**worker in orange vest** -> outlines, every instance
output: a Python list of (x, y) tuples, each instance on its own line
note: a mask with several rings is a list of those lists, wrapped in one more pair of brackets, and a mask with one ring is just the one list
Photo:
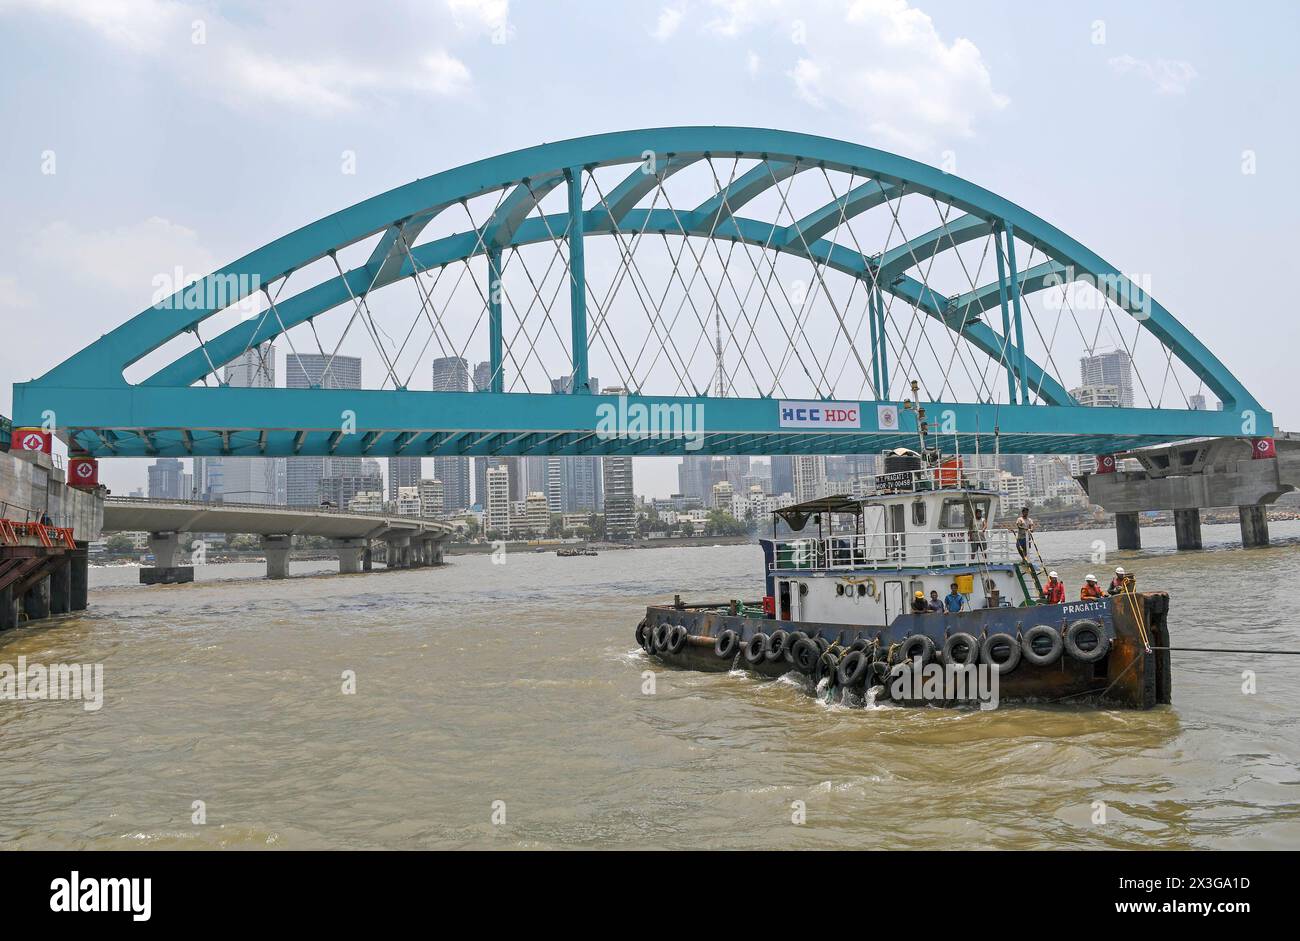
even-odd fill
[(1055, 571), (1050, 571), (1048, 581), (1044, 587), (1044, 601), (1048, 604), (1060, 604), (1065, 602), (1065, 590), (1064, 585)]
[(1085, 579), (1080, 595), (1080, 600), (1093, 600), (1105, 597), (1105, 593), (1100, 587), (1096, 576), (1092, 574), (1088, 574)]

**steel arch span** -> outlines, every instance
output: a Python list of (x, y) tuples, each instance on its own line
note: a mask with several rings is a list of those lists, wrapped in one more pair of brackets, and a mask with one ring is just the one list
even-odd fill
[[(98, 456), (859, 454), (915, 443), (921, 404), (932, 429), (962, 447), (1025, 453), (1105, 453), (1187, 437), (1271, 433), (1271, 417), (1223, 364), (1140, 284), (1046, 221), (986, 189), (937, 168), (855, 143), (765, 128), (676, 127), (601, 134), (518, 150), (422, 178), (315, 221), (166, 296), (40, 377), (14, 386), (16, 425), (53, 425), (72, 451)], [(1149, 401), (1139, 408), (1125, 382), (1083, 377), (1074, 393), (1060, 361), (1094, 354), (1108, 340), (1126, 358)], [(270, 342), (280, 343), (295, 389), (232, 379), (231, 365), (265, 356)], [(383, 370), (377, 388), (345, 388), (336, 371), (348, 342), (372, 344), (371, 371)], [(396, 332), (383, 324), (400, 284), (411, 284)], [(415, 377), (426, 353), (444, 365), (431, 390)], [(1188, 385), (1219, 397), (1222, 410), (1189, 407)], [(1096, 315), (1096, 331), (1080, 322), (1081, 284)], [(468, 368), (482, 359), (475, 392), (468, 389)], [(1184, 407), (1165, 405), (1172, 379)]]

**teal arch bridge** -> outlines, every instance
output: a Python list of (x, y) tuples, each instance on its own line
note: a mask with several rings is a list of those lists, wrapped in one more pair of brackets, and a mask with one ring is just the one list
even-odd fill
[(15, 425), (53, 425), (73, 452), (99, 456), (860, 454), (917, 443), (918, 403), (946, 449), (1032, 453), (1105, 453), (1196, 436), (1270, 435), (1272, 417), (1198, 338), (1151, 295), (1152, 275), (1126, 275), (1058, 228), (1001, 196), (940, 169), (855, 143), (763, 128), (677, 127), (601, 134), (506, 153), (416, 180), (310, 223), (193, 282), (168, 286), (147, 308), (35, 380), (14, 385)]

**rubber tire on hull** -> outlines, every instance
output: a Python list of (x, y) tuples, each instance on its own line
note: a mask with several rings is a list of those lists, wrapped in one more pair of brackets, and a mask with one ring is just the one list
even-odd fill
[(805, 675), (812, 676), (815, 672), (821, 655), (821, 651), (813, 640), (805, 637), (797, 641), (793, 649), (791, 663), (796, 670)]
[[(1083, 619), (1069, 624), (1064, 637), (1064, 649), (1072, 658), (1085, 663), (1092, 663), (1100, 660), (1109, 652), (1110, 640), (1106, 635), (1101, 624), (1094, 620)], [(1096, 645), (1089, 650), (1080, 646), (1080, 633), (1095, 635)]]
[(644, 617), (638, 624), (636, 628), (635, 635), (638, 646), (644, 649), (646, 645), (647, 621)]
[(836, 679), (841, 687), (851, 687), (859, 685), (869, 672), (870, 662), (865, 652), (861, 650), (851, 650), (839, 663)]
[(719, 634), (714, 646), (714, 652), (720, 659), (733, 659), (740, 646), (740, 637), (734, 630), (726, 629)]
[(794, 665), (794, 652), (797, 645), (801, 640), (809, 640), (808, 635), (801, 631), (791, 631), (788, 634), (784, 647), (783, 655), (787, 662)]
[(935, 642), (929, 637), (922, 634), (913, 634), (904, 639), (899, 649), (899, 656), (904, 661), (910, 661), (920, 655), (922, 662), (922, 666), (928, 665), (934, 658), (935, 650)]
[(819, 682), (822, 677), (828, 677), (831, 685), (837, 684), (837, 672), (842, 659), (838, 654), (831, 652), (822, 654), (819, 664), (817, 679)]
[(668, 647), (668, 638), (673, 626), (667, 623), (661, 623), (655, 627), (652, 635), (652, 639), (654, 650), (659, 653), (666, 652)]
[[(1037, 666), (1049, 666), (1054, 664), (1061, 658), (1064, 647), (1064, 642), (1060, 633), (1050, 625), (1040, 624), (1031, 627), (1022, 634), (1021, 641), (1022, 654), (1027, 663)], [(1040, 653), (1035, 647), (1035, 639), (1046, 638), (1049, 645), (1047, 651)]]
[[(981, 644), (980, 655), (980, 662), (997, 668), (999, 675), (1004, 675), (1014, 670), (1019, 664), (1022, 655), (1021, 646), (1012, 635), (1002, 632), (997, 632), (987, 636)], [(1009, 651), (1008, 658), (1002, 662), (995, 661), (992, 657), (994, 648), (999, 645), (1005, 645)]]
[[(942, 650), (941, 656), (943, 664), (975, 665), (979, 662), (980, 654), (980, 642), (976, 637), (966, 632), (954, 632), (945, 640)], [(958, 656), (958, 647), (965, 647), (965, 656)]]
[(670, 632), (667, 644), (667, 652), (674, 654), (679, 653), (686, 645), (689, 635), (689, 631), (685, 625), (677, 625)]
[(783, 629), (778, 629), (769, 635), (768, 645), (765, 656), (768, 661), (773, 661), (783, 658), (784, 654), (785, 648), (790, 639), (790, 635)]
[(746, 646), (744, 653), (744, 658), (747, 663), (754, 665), (764, 661), (767, 649), (768, 641), (768, 635), (763, 633), (756, 633), (750, 640)]

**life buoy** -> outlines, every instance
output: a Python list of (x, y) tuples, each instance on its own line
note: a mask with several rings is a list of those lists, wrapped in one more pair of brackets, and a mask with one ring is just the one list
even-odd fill
[(1039, 624), (1031, 627), (1021, 635), (1021, 647), (1024, 658), (1028, 663), (1038, 666), (1049, 666), (1056, 663), (1061, 657), (1064, 646), (1063, 638), (1059, 632), (1049, 625)]
[(1084, 619), (1069, 624), (1064, 636), (1064, 649), (1074, 659), (1087, 663), (1099, 661), (1109, 652), (1110, 640), (1107, 636), (1101, 623), (1094, 620)]
[(768, 635), (764, 633), (756, 633), (750, 639), (745, 649), (744, 654), (745, 659), (748, 663), (756, 664), (764, 660), (768, 642)]
[(783, 657), (785, 646), (788, 642), (789, 634), (784, 630), (778, 629), (769, 634), (767, 648), (765, 656), (767, 660), (772, 661)]
[(997, 632), (987, 636), (982, 643), (980, 649), (980, 662), (997, 668), (999, 675), (1007, 674), (1018, 666), (1022, 653), (1020, 645), (1013, 636), (1004, 632)]
[(684, 624), (680, 624), (672, 628), (668, 636), (667, 649), (669, 653), (676, 654), (680, 652), (686, 644), (690, 633)]
[(868, 673), (870, 665), (867, 655), (861, 650), (852, 650), (840, 661), (837, 671), (837, 679), (840, 686), (849, 687), (858, 685)]
[(922, 666), (927, 665), (933, 660), (935, 649), (935, 642), (925, 634), (915, 634), (906, 637), (900, 646), (899, 655), (903, 661), (911, 661), (919, 656), (922, 661)]
[(714, 647), (715, 653), (720, 659), (733, 659), (740, 645), (739, 635), (734, 630), (726, 629), (719, 634)]
[(792, 648), (791, 663), (798, 672), (811, 676), (815, 672), (821, 653), (815, 642), (809, 638), (805, 637), (796, 641)]
[(980, 642), (975, 636), (966, 632), (955, 632), (947, 637), (942, 648), (942, 660), (944, 664), (973, 665), (978, 663), (980, 655)]

